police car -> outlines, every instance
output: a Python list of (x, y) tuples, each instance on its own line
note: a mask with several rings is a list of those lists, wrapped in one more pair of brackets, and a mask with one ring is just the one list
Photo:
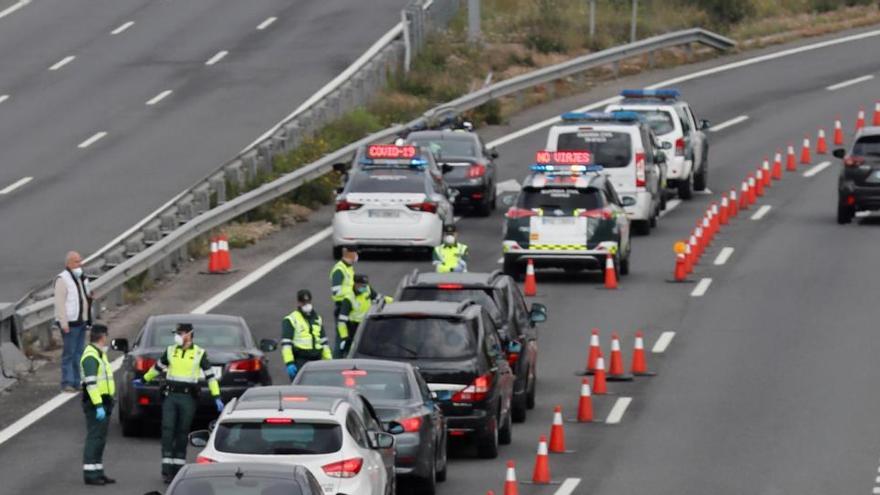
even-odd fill
[(635, 199), (630, 196), (622, 198), (617, 194), (612, 180), (600, 165), (585, 165), (593, 161), (590, 153), (585, 151), (541, 151), (536, 154), (536, 164), (531, 167), (532, 172), (526, 179), (514, 205), (505, 214), (503, 249), (503, 269), (505, 273), (517, 277), (522, 275), (529, 259), (533, 260), (536, 267), (558, 267), (570, 271), (585, 269), (602, 270), (607, 255), (611, 253), (615, 261), (615, 267), (622, 275), (629, 272), (631, 247), (630, 238), (630, 221), (623, 208), (634, 205)]
[(632, 112), (588, 113), (571, 112), (562, 115), (562, 123), (550, 128), (545, 149), (551, 152), (562, 151), (589, 151), (597, 164), (601, 164), (617, 192), (623, 198), (628, 198), (625, 212), (633, 222), (633, 227), (639, 234), (646, 235), (656, 224), (664, 204), (665, 187), (663, 183), (665, 158), (653, 132), (638, 114)]
[(704, 131), (709, 127), (708, 121), (696, 119), (690, 105), (681, 99), (681, 94), (676, 89), (628, 89), (621, 92), (623, 100), (606, 108), (607, 112), (624, 111), (637, 113), (647, 122), (661, 142), (669, 143), (673, 146), (665, 148), (669, 186), (677, 189), (679, 196), (683, 199), (691, 199), (694, 190), (699, 191), (705, 190), (708, 176), (708, 140)]
[[(344, 186), (337, 197), (335, 214), (332, 221), (333, 254), (338, 259), (342, 246), (432, 248), (440, 243), (444, 226), (454, 223), (452, 200), (455, 194), (443, 179), (444, 169), (437, 165), (431, 152), (412, 145), (377, 144), (367, 146), (358, 151)], [(345, 167), (338, 164), (334, 167), (338, 170)]]

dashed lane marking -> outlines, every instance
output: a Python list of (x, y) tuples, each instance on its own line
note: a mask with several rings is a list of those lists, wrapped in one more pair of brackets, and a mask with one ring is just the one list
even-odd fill
[(660, 354), (665, 352), (673, 339), (676, 333), (673, 331), (664, 331), (660, 336), (653, 347), (652, 352), (656, 354)]
[(558, 489), (554, 493), (554, 495), (571, 495), (577, 487), (582, 480), (579, 478), (566, 478)]
[(104, 131), (100, 131), (95, 134), (79, 144), (77, 148), (83, 149), (87, 148), (96, 142), (100, 140), (105, 137), (108, 133)]
[(772, 206), (770, 205), (763, 205), (751, 216), (751, 220), (756, 221), (760, 220), (771, 210)]
[(172, 89), (163, 91), (146, 102), (146, 105), (150, 106), (154, 105), (158, 103), (165, 98), (173, 93)]
[(25, 177), (19, 180), (0, 190), (0, 195), (4, 195), (8, 194), (21, 187), (33, 180), (33, 177)]
[(112, 35), (117, 35), (125, 31), (134, 25), (134, 21), (128, 21), (121, 25), (109, 33)]
[(606, 418), (606, 424), (619, 424), (621, 421), (628, 407), (632, 401), (632, 398), (628, 397), (619, 397)]
[(31, 2), (31, 0), (21, 0), (1, 11), (0, 12), (0, 19), (1, 19), (11, 14), (25, 6)]
[(497, 264), (503, 264), (504, 260), (504, 258), (502, 257), (497, 260)]
[(697, 285), (693, 290), (690, 295), (693, 297), (701, 297), (705, 295), (709, 288), (712, 282), (712, 278), (702, 278)]
[(827, 168), (831, 165), (831, 161), (823, 161), (814, 166), (803, 173), (803, 176), (807, 178), (813, 177)]
[(268, 18), (261, 23), (257, 26), (257, 30), (263, 30), (270, 26), (272, 24), (277, 20), (277, 19), (278, 18), (273, 16)]
[(5, 94), (1, 95), (0, 96), (0, 103), (2, 103), (9, 99), (11, 95)]
[(826, 87), (826, 90), (833, 91), (864, 82), (874, 79), (875, 76), (871, 74), (859, 77), (848, 80)]
[(750, 118), (746, 115), (741, 115), (736, 117), (716, 125), (710, 127), (710, 132), (718, 132), (738, 124), (744, 122)]
[(680, 205), (682, 201), (678, 199), (667, 200), (666, 208), (659, 213), (661, 218), (668, 214), (674, 210)]
[(70, 55), (57, 62), (48, 69), (51, 71), (56, 71), (73, 61), (77, 57)]
[(717, 266), (720, 266), (725, 264), (733, 253), (735, 249), (732, 247), (724, 247), (719, 253), (713, 263)]
[(204, 64), (210, 66), (215, 64), (224, 58), (228, 53), (228, 51), (224, 50), (222, 50), (217, 53), (208, 60)]

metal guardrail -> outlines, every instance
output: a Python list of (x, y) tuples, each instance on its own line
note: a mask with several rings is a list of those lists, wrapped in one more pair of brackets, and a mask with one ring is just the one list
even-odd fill
[[(187, 243), (253, 209), (292, 191), (306, 182), (322, 176), (331, 171), (333, 163), (344, 161), (363, 145), (392, 138), (409, 130), (428, 127), (449, 116), (454, 116), (498, 98), (507, 96), (596, 68), (659, 50), (698, 43), (721, 50), (735, 47), (735, 41), (702, 29), (690, 29), (657, 36), (577, 58), (499, 82), (429, 110), (423, 116), (404, 125), (398, 125), (370, 135), (297, 170), (212, 208), (205, 208), (191, 216), (187, 222), (171, 230), (129, 258), (119, 262), (98, 278), (93, 284), (94, 291), (102, 296), (119, 291), (126, 281), (148, 270), (159, 272), (167, 271), (183, 259)], [(25, 330), (48, 324), (53, 318), (52, 299), (48, 298), (19, 308), (18, 315)], [(271, 154), (264, 159), (271, 162)]]

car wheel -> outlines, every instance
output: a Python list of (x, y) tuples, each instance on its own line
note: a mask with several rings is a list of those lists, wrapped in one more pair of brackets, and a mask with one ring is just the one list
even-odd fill
[(621, 259), (620, 264), (620, 268), (619, 270), (621, 275), (628, 275), (630, 270), (630, 262), (629, 255), (625, 256), (627, 257)]
[(683, 200), (688, 200), (692, 199), (693, 195), (694, 185), (694, 177), (692, 172), (686, 180), (679, 180), (677, 187), (679, 197)]
[(649, 222), (650, 228), (656, 228), (657, 226), (659, 215), (659, 205), (658, 208), (654, 213), (650, 219)]
[(440, 467), (436, 473), (436, 478), (437, 482), (442, 482), (446, 481), (447, 475), (447, 467), (448, 463), (447, 452), (447, 441), (445, 437), (440, 440), (439, 448), (441, 449), (441, 460)]
[(523, 273), (517, 273), (516, 266), (512, 258), (513, 257), (504, 256), (503, 265), (502, 269), (504, 274), (511, 276), (514, 280), (519, 281), (523, 278)]
[(436, 475), (437, 471), (436, 467), (436, 458), (433, 458), (428, 472), (425, 477), (416, 479), (416, 488), (415, 493), (430, 495), (434, 495), (436, 492), (437, 484)]
[(122, 414), (120, 409), (120, 422), (122, 433), (124, 437), (138, 437), (142, 436), (143, 432), (143, 424), (139, 421), (128, 418), (127, 415)]
[(332, 251), (333, 259), (336, 260), (340, 259), (342, 254), (342, 246), (333, 246)]
[(698, 173), (694, 179), (694, 183), (693, 188), (697, 191), (703, 191), (707, 188), (708, 172), (708, 164), (704, 161), (703, 165)]
[(645, 236), (649, 235), (651, 229), (650, 220), (641, 220), (639, 221), (632, 221), (632, 227), (633, 231), (638, 235)]
[(855, 207), (847, 205), (841, 202), (838, 202), (837, 215), (837, 223), (842, 225), (851, 223), (855, 213)]
[(505, 445), (509, 445), (512, 441), (512, 404), (505, 416), (501, 426), (498, 432), (498, 440), (499, 444)]
[(527, 397), (528, 384), (527, 382), (526, 389), (522, 394), (514, 395), (511, 406), (511, 417), (513, 422), (522, 423), (526, 421), (528, 404)]
[(498, 429), (497, 418), (494, 418), (490, 423), (488, 430), (481, 435), (478, 446), (478, 456), (482, 458), (489, 459), (497, 458), (499, 445), (499, 433)]
[(667, 207), (667, 199), (668, 193), (667, 191), (664, 187), (663, 189), (660, 193), (660, 209), (661, 211), (665, 211)]
[(532, 377), (528, 386), (527, 387), (526, 400), (528, 409), (534, 409), (536, 405), (536, 387), (537, 389), (536, 380), (536, 370), (533, 370), (534, 377)]
[(476, 214), (481, 217), (487, 217), (491, 215), (493, 208), (494, 201), (494, 197), (492, 197), (479, 204), (476, 208)]

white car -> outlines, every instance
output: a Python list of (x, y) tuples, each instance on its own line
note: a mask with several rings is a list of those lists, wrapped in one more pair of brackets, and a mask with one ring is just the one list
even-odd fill
[(550, 152), (561, 151), (589, 151), (594, 165), (601, 165), (623, 202), (629, 204), (624, 209), (634, 228), (640, 234), (648, 234), (655, 225), (663, 206), (662, 168), (665, 163), (665, 157), (651, 129), (638, 115), (630, 112), (600, 113), (584, 113), (573, 112), (562, 115), (563, 122), (550, 128), (545, 149)]
[(338, 259), (342, 246), (425, 248), (429, 250), (440, 244), (444, 225), (454, 224), (453, 207), (454, 192), (443, 179), (443, 169), (437, 165), (431, 152), (417, 146), (371, 145), (359, 151), (343, 189), (337, 197), (336, 212), (332, 221), (334, 258)]
[(394, 436), (383, 431), (375, 412), (367, 400), (353, 389), (303, 386), (272, 386), (248, 389), (239, 399), (234, 399), (227, 404), (211, 432), (203, 430), (190, 434), (190, 444), (204, 448), (197, 457), (197, 463), (252, 462), (304, 465), (316, 477), (325, 494), (394, 495), (396, 491), (394, 468)]

